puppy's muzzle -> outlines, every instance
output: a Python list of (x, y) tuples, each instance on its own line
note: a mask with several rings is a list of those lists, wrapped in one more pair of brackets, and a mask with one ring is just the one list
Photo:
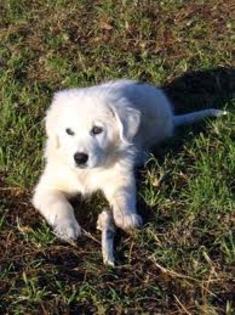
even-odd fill
[(74, 155), (74, 159), (77, 166), (80, 167), (86, 167), (86, 163), (87, 163), (89, 157), (88, 154), (87, 154), (83, 152), (76, 152)]

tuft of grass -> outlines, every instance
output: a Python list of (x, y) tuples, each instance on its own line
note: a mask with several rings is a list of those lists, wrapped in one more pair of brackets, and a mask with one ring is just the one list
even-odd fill
[[(234, 315), (235, 207), (234, 189), (235, 155), (235, 121), (234, 110), (235, 72), (232, 60), (233, 41), (231, 3), (227, 0), (151, 1), (107, 0), (101, 1), (65, 0), (25, 1), (7, 0), (0, 3), (0, 214), (0, 314), (203, 314)], [(75, 202), (77, 217), (82, 226), (93, 235), (93, 239), (84, 237), (79, 239), (74, 247), (57, 240), (44, 220), (31, 206), (32, 190), (43, 167), (44, 114), (55, 90), (69, 87), (84, 86), (115, 78), (131, 78), (161, 85), (175, 106), (176, 114), (208, 107), (226, 108), (229, 112), (228, 116), (215, 120), (206, 120), (197, 125), (180, 128), (172, 139), (154, 150), (152, 157), (144, 167), (136, 172), (138, 187), (138, 208), (145, 220), (145, 227), (129, 236), (119, 230), (116, 242), (117, 265), (115, 269), (103, 267), (100, 246), (95, 240), (101, 238), (95, 227), (97, 216), (106, 203), (100, 193), (88, 200)]]

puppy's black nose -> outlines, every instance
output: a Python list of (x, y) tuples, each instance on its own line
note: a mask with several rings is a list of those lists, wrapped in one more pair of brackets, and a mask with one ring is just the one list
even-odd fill
[(74, 155), (74, 159), (77, 165), (83, 165), (87, 162), (88, 158), (88, 154), (81, 152), (76, 152)]

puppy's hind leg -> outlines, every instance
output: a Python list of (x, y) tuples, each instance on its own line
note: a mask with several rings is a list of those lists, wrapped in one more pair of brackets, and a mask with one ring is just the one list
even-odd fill
[(212, 108), (211, 109), (207, 109), (190, 113), (181, 115), (177, 115), (173, 117), (173, 122), (175, 127), (182, 125), (185, 125), (194, 123), (208, 117), (220, 117), (228, 114), (228, 112), (223, 110), (220, 110)]
[(72, 207), (66, 198), (63, 192), (57, 190), (49, 189), (44, 189), (40, 186), (36, 188), (34, 195), (33, 200), (34, 207), (38, 209), (48, 222), (52, 226), (57, 237), (65, 241), (69, 241), (76, 240), (81, 233), (81, 229), (74, 216), (74, 211)]

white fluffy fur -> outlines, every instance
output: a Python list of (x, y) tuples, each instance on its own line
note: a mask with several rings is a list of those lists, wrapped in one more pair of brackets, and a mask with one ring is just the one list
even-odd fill
[[(45, 151), (46, 167), (35, 189), (33, 204), (53, 227), (57, 235), (64, 240), (76, 239), (81, 232), (80, 227), (75, 218), (73, 208), (67, 199), (79, 193), (86, 195), (101, 189), (111, 206), (115, 223), (119, 228), (130, 229), (141, 225), (142, 221), (136, 210), (136, 187), (133, 171), (134, 165), (144, 160), (144, 153), (150, 148), (173, 134), (174, 125), (192, 122), (208, 115), (216, 116), (222, 113), (216, 110), (202, 111), (197, 117), (197, 113), (180, 116), (175, 116), (165, 95), (161, 90), (149, 85), (127, 80), (121, 80), (87, 88), (64, 90), (55, 94), (52, 104), (47, 112), (46, 121), (47, 142)], [(75, 152), (84, 152), (90, 155), (85, 168), (80, 168), (75, 164), (74, 157)], [(103, 132), (96, 135), (91, 135), (91, 130), (94, 125), (103, 128)], [(65, 132), (66, 128), (70, 128), (75, 135), (69, 135)]]

